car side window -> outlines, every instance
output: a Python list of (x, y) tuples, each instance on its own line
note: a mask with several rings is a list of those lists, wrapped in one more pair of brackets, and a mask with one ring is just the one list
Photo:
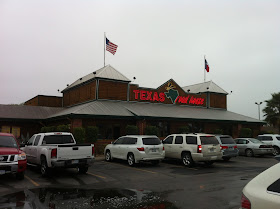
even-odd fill
[(263, 139), (261, 140), (268, 141), (272, 141), (274, 139), (270, 136), (263, 136)]
[(237, 139), (239, 140), (236, 140), (236, 144), (242, 144), (242, 140), (241, 139)]
[(241, 141), (242, 144), (247, 144), (247, 141), (243, 139)]
[(26, 145), (29, 146), (31, 146), (33, 143), (35, 136), (32, 136), (28, 141)]
[(175, 144), (182, 144), (183, 142), (183, 137), (181, 136), (176, 136), (175, 139)]
[(40, 135), (36, 136), (36, 137), (34, 141), (34, 146), (37, 146), (39, 142), (41, 135)]
[(186, 136), (186, 143), (189, 144), (197, 144), (197, 137), (195, 136)]
[(173, 140), (173, 136), (170, 136), (166, 138), (163, 142), (163, 144), (172, 144)]
[(137, 138), (125, 137), (124, 136), (122, 143), (123, 144), (127, 144), (125, 145), (130, 144), (136, 144), (137, 140)]
[(123, 140), (123, 138), (121, 138), (117, 139), (114, 143), (115, 144), (122, 144)]

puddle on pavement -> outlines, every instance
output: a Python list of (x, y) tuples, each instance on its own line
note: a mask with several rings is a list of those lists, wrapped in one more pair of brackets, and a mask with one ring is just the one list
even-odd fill
[(35, 209), (39, 208), (42, 209), (46, 208), (53, 209), (65, 208), (74, 209), (85, 209), (89, 208), (100, 209), (138, 209), (177, 209), (174, 204), (165, 200), (162, 196), (162, 194), (144, 190), (124, 189), (115, 189), (93, 190), (66, 188), (38, 188), (34, 189), (27, 189), (23, 191), (7, 195), (0, 197), (0, 208), (11, 209)]

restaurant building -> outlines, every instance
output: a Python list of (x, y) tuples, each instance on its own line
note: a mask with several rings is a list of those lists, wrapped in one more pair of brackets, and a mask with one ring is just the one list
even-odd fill
[(172, 78), (156, 88), (145, 88), (133, 83), (125, 76), (111, 66), (108, 65), (79, 79), (65, 88), (62, 92), (62, 97), (39, 95), (25, 102), (24, 105), (0, 105), (0, 127), (2, 132), (9, 132), (13, 133), (18, 137), (27, 137), (35, 133), (40, 132), (41, 127), (46, 126), (55, 126), (63, 124), (69, 124), (72, 130), (76, 127), (82, 127), (95, 126), (99, 127), (99, 139), (115, 139), (122, 135), (125, 135), (125, 129), (127, 125), (133, 125), (137, 126), (140, 134), (145, 134), (145, 128), (148, 126), (156, 126), (159, 130), (159, 137), (164, 137), (173, 133), (177, 133), (181, 127), (188, 127), (191, 132), (198, 132), (213, 133), (218, 129), (222, 129), (224, 134), (228, 134), (238, 138), (241, 128), (251, 128), (254, 136), (258, 134), (264, 122), (259, 120), (235, 113), (231, 112), (227, 110), (227, 97), (228, 93), (212, 81), (202, 83), (194, 85), (181, 87)]

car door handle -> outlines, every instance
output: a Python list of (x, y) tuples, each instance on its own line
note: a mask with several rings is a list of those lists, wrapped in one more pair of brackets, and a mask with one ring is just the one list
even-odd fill
[(181, 145), (179, 148), (183, 148)]

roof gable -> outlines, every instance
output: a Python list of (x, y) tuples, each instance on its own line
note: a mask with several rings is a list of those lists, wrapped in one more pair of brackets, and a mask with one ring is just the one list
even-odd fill
[(208, 81), (208, 82), (201, 83), (188, 86), (183, 87), (183, 89), (185, 92), (194, 93), (198, 93), (211, 92), (215, 93), (228, 94), (228, 93), (212, 81)]
[(89, 74), (77, 80), (70, 85), (62, 91), (62, 93), (74, 87), (82, 84), (94, 79), (99, 78), (113, 80), (128, 82), (131, 82), (127, 77), (122, 74), (110, 65), (108, 65), (104, 67)]

